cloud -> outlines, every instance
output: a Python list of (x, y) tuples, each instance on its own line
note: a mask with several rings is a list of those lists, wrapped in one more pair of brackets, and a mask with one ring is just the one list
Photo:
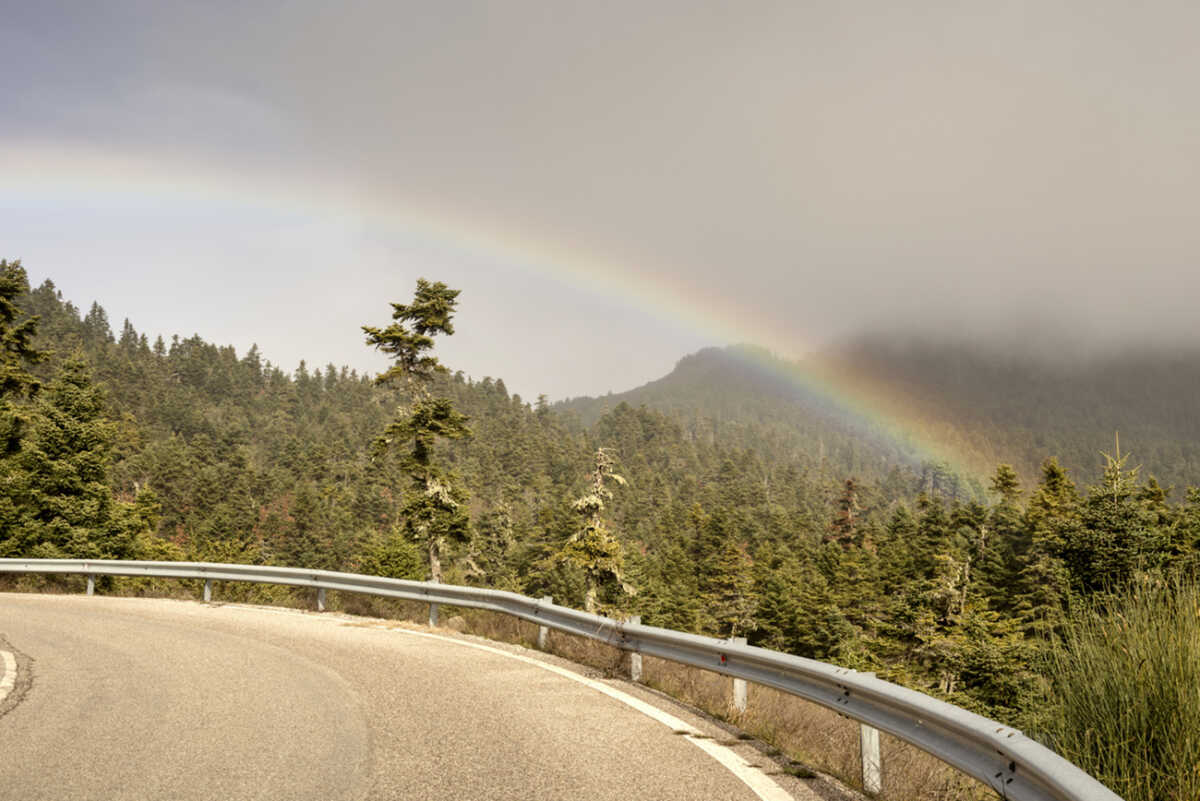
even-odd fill
[[(1200, 14), (1195, 4), (1167, 3), (1136, 9), (1120, 3), (1006, 4), (974, 9), (952, 4), (514, 3), (411, 3), (105, 4), (81, 15), (77, 9), (27, 8), (3, 34), (6, 97), (17, 100), (20, 134), (187, 162), (214, 160), (249, 174), (312, 175), (314, 193), (329, 179), (348, 187), (363, 207), (417, 207), (613, 270), (631, 298), (582, 304), (572, 264), (517, 293), (469, 270), (461, 276), (524, 321), (512, 334), (511, 362), (486, 370), (568, 395), (597, 388), (593, 373), (621, 375), (622, 354), (654, 352), (653, 363), (670, 362), (666, 349), (739, 328), (783, 351), (877, 326), (996, 329), (1048, 319), (1099, 340), (1195, 336), (1190, 298), (1200, 296), (1200, 233), (1192, 218), (1200, 202), (1200, 97), (1193, 88), (1200, 61), (1192, 39)], [(713, 301), (690, 335), (662, 333), (662, 344), (638, 342), (650, 315), (636, 296), (645, 275)], [(564, 357), (554, 373), (522, 362), (516, 343), (540, 325), (551, 331), (571, 303), (580, 307), (580, 325), (556, 335), (566, 353), (613, 351), (583, 366)]]

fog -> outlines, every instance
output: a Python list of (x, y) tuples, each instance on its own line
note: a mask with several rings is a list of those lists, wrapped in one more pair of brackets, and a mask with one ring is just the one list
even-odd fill
[[(345, 218), (251, 226), (240, 208), (206, 207), (167, 226), (176, 250), (147, 249), (136, 212), (96, 221), (81, 211), (76, 192), (109, 193), (87, 170), (38, 194), (39, 208), (56, 216), (53, 232), (20, 210), (37, 176), (9, 186), (0, 227), (2, 256), (24, 258), (29, 269), (150, 326), (184, 325), (215, 341), (257, 342), (276, 360), (366, 364), (356, 327), (387, 313), (380, 299), (402, 300), (420, 274), (464, 289), (459, 341), (447, 345), (447, 361), (476, 375), (500, 375), (523, 394), (573, 395), (623, 389), (663, 373), (686, 349), (746, 339), (792, 356), (863, 330), (916, 330), (934, 336), (1035, 343), (1052, 332), (1092, 354), (1136, 343), (1197, 341), (1196, 298), (1200, 297), (1200, 91), (1199, 6), (1193, 3), (754, 3), (93, 3), (5, 3), (0, 42), (0, 150), (35, 173), (89, 158), (130, 158), (163, 176), (196, 174), (327, 199)], [(474, 235), (473, 246), (422, 243), (404, 228), (407, 208)], [(188, 298), (133, 288), (162, 274), (187, 276)], [(219, 301), (231, 282), (247, 274), (243, 313)]]

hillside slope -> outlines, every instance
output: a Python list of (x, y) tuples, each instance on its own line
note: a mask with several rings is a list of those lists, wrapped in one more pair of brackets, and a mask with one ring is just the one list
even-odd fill
[[(1023, 477), (1034, 480), (1044, 459), (1054, 456), (1080, 478), (1097, 478), (1104, 465), (1103, 452), (1114, 452), (1119, 432), (1122, 448), (1165, 483), (1181, 487), (1200, 482), (1200, 350), (1156, 348), (1070, 361), (964, 343), (937, 342), (910, 337), (869, 337), (832, 348), (803, 363), (786, 362), (758, 349), (743, 346), (705, 350), (682, 358), (669, 375), (626, 392), (595, 398), (573, 398), (555, 405), (587, 426), (621, 402), (659, 410), (686, 424), (705, 419), (724, 429), (765, 427), (778, 437), (836, 471), (874, 481), (898, 464), (930, 473), (930, 455), (920, 444), (933, 443), (956, 457), (959, 468), (985, 476), (998, 462), (1012, 463)], [(841, 403), (839, 396), (870, 398), (871, 419)]]

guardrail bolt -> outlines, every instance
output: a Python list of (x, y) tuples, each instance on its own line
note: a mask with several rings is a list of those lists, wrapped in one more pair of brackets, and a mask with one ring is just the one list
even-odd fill
[[(748, 690), (746, 680), (738, 678), (733, 678), (732, 683), (732, 692), (733, 698), (732, 703), (734, 711), (740, 715), (746, 713), (747, 708)], [(747, 638), (743, 637), (736, 637), (731, 639), (734, 645), (747, 645)]]
[[(537, 644), (537, 649), (543, 651), (547, 650), (549, 628), (543, 624), (538, 627)], [(547, 595), (541, 598), (542, 602), (549, 604), (553, 604), (553, 596)]]

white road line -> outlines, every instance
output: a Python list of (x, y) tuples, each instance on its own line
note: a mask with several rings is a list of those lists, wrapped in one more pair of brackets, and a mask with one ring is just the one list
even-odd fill
[(429, 638), (474, 648), (527, 663), (580, 683), (627, 705), (677, 732), (681, 732), (686, 739), (724, 766), (751, 789), (762, 801), (794, 801), (794, 797), (783, 789), (759, 768), (749, 763), (732, 750), (712, 740), (690, 724), (634, 696), (561, 667), (532, 658), (484, 645), (444, 636), (385, 625), (376, 625), (377, 628), (409, 635)]
[(13, 653), (6, 651), (0, 651), (0, 659), (3, 663), (3, 673), (0, 677), (0, 703), (4, 700), (13, 689), (15, 685), (17, 670), (16, 662)]

